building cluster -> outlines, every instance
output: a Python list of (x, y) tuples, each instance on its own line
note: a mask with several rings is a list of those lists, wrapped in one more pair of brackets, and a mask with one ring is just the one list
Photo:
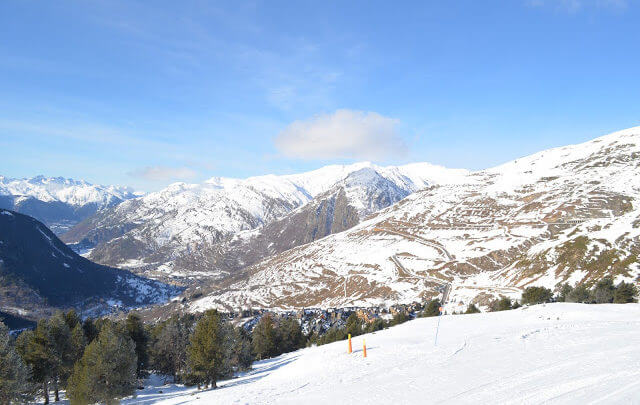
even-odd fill
[(292, 318), (297, 319), (301, 326), (304, 334), (309, 335), (316, 333), (321, 335), (332, 328), (340, 328), (345, 326), (348, 318), (353, 314), (366, 323), (370, 323), (380, 319), (387, 320), (401, 313), (409, 317), (415, 317), (423, 308), (423, 304), (416, 302), (408, 304), (396, 304), (389, 307), (366, 307), (320, 308), (307, 308), (299, 310), (279, 311), (260, 309), (243, 310), (235, 313), (228, 314), (229, 318), (237, 323), (242, 325), (247, 331), (252, 331), (262, 316), (268, 313), (273, 316), (275, 320), (283, 318)]

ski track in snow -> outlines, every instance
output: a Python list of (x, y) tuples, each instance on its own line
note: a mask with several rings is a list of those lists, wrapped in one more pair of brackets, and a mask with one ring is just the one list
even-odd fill
[[(442, 317), (437, 346), (433, 346), (437, 318), (422, 318), (383, 331), (353, 338), (355, 353), (347, 355), (345, 341), (318, 347), (313, 347), (255, 363), (253, 370), (237, 378), (220, 382), (219, 389), (197, 392), (196, 388), (170, 384), (166, 385), (156, 376), (149, 381), (152, 385), (139, 392), (137, 398), (124, 399), (123, 404), (321, 404), (344, 403), (387, 404), (531, 404), (546, 403), (569, 404), (640, 404), (640, 304), (614, 305), (591, 305), (556, 303), (502, 312)], [(368, 358), (362, 358), (362, 338), (366, 338)]]

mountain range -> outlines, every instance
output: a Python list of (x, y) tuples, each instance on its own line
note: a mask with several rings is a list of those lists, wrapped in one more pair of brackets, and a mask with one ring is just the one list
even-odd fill
[(279, 176), (270, 175), (243, 179), (213, 178), (201, 184), (175, 183), (163, 190), (124, 202), (112, 208), (103, 210), (79, 224), (61, 237), (65, 242), (91, 249), (88, 257), (102, 264), (121, 267), (155, 278), (187, 284), (200, 279), (217, 279), (268, 256), (349, 228), (368, 215), (393, 204), (425, 186), (455, 179), (466, 174), (465, 170), (448, 169), (424, 163), (401, 166), (382, 167), (367, 162), (344, 166), (329, 166), (307, 173)]
[[(472, 302), (482, 307), (498, 296), (518, 297), (525, 287), (537, 284), (556, 289), (561, 283), (592, 283), (609, 274), (617, 281), (638, 281), (640, 244), (640, 126), (613, 133), (585, 143), (547, 150), (481, 171), (450, 169), (425, 163), (383, 167), (368, 162), (329, 166), (309, 172), (282, 176), (268, 175), (244, 179), (212, 178), (200, 184), (175, 183), (162, 190), (141, 196), (119, 189), (66, 180), (70, 184), (105, 192), (103, 199), (90, 199), (96, 211), (60, 234), (60, 239), (92, 261), (104, 266), (123, 268), (139, 276), (186, 287), (185, 300), (166, 304), (180, 310), (199, 311), (209, 308), (237, 309), (243, 307), (283, 308), (386, 305), (447, 295), (447, 310), (456, 311)], [(79, 205), (90, 198), (63, 198), (58, 192), (40, 201)], [(3, 194), (38, 197), (14, 186)], [(39, 184), (44, 179), (24, 182)], [(3, 178), (1, 184), (12, 183)]]
[(128, 188), (124, 187), (94, 185), (87, 182), (59, 177), (49, 177), (41, 176), (19, 179), (5, 177), (0, 175), (0, 208), (16, 211), (33, 217), (41, 221), (57, 234), (62, 234), (81, 221), (91, 216), (101, 209), (114, 206), (127, 199), (133, 198), (138, 195)]
[(450, 182), (432, 184), (372, 216), (348, 230), (277, 254), (246, 268), (212, 287), (211, 292), (190, 305), (190, 310), (196, 311), (212, 307), (233, 308), (246, 307), (295, 308), (315, 306), (376, 305), (426, 299), (439, 295), (444, 287), (448, 290), (448, 310), (462, 310), (470, 302), (483, 306), (500, 295), (519, 297), (524, 287), (535, 285), (557, 288), (561, 283), (593, 283), (605, 276), (611, 276), (617, 281), (638, 281), (640, 246), (640, 126), (601, 137), (586, 143), (547, 150), (490, 169), (468, 173)]

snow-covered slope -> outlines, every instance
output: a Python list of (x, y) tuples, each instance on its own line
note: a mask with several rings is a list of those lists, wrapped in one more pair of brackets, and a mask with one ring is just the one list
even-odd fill
[(637, 280), (640, 273), (640, 205), (640, 126), (601, 137), (589, 142), (548, 150), (493, 168), (458, 177), (455, 182), (435, 184), (415, 193), (348, 230), (274, 256), (246, 269), (244, 274), (216, 287), (214, 293), (192, 304), (193, 311), (215, 306), (238, 308), (242, 306), (283, 307), (373, 305), (419, 300), (437, 295), (439, 287), (448, 284), (452, 287), (448, 308), (454, 310), (472, 301), (482, 305), (499, 294), (519, 297), (522, 288), (531, 285), (543, 285), (552, 288), (563, 282), (591, 282), (610, 274), (616, 280)]
[[(234, 404), (322, 404), (345, 403), (380, 404), (537, 404), (541, 403), (572, 404), (596, 403), (607, 404), (636, 404), (640, 397), (640, 304), (614, 305), (551, 304), (494, 313), (442, 317), (440, 321), (438, 340), (434, 345), (438, 318), (422, 318), (382, 331), (357, 337), (353, 340), (354, 354), (346, 354), (346, 341), (304, 349), (254, 364), (254, 370), (238, 378), (218, 383), (219, 389), (198, 392), (196, 388), (162, 384), (159, 379), (138, 393), (138, 397), (124, 400), (122, 404)], [(362, 341), (367, 343), (367, 358), (362, 358)]]
[(114, 206), (127, 199), (137, 197), (130, 189), (123, 187), (94, 185), (86, 182), (59, 177), (51, 177), (37, 176), (32, 178), (18, 179), (0, 176), (0, 208), (11, 209), (34, 217), (43, 222), (55, 232), (60, 234), (87, 217), (104, 208)]
[[(76, 227), (64, 237), (65, 241), (95, 247), (90, 258), (104, 264), (126, 266), (146, 273), (156, 271), (155, 275), (168, 274), (189, 277), (201, 276), (212, 277), (219, 275), (221, 269), (208, 266), (207, 257), (200, 254), (204, 261), (193, 261), (197, 254), (217, 248), (217, 244), (238, 233), (262, 227), (284, 217), (318, 197), (323, 200), (327, 194), (339, 188), (346, 194), (349, 206), (356, 210), (356, 220), (400, 200), (409, 194), (428, 185), (457, 179), (466, 174), (466, 170), (450, 170), (424, 163), (397, 167), (381, 167), (366, 162), (345, 166), (328, 166), (308, 173), (280, 176), (270, 175), (243, 179), (213, 178), (202, 184), (176, 183), (158, 192), (125, 202), (110, 210), (105, 210)], [(175, 258), (181, 258), (180, 263), (188, 263), (177, 269)]]

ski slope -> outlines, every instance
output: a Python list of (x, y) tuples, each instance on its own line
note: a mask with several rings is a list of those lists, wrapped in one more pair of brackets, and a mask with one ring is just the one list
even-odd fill
[[(154, 384), (139, 393), (138, 397), (122, 402), (129, 404), (302, 404), (364, 403), (369, 404), (458, 404), (499, 403), (640, 404), (640, 304), (614, 305), (590, 305), (557, 303), (523, 308), (511, 311), (442, 317), (437, 347), (434, 343), (437, 318), (418, 319), (383, 331), (354, 338), (354, 354), (346, 354), (346, 342), (304, 349), (254, 364), (254, 370), (238, 378), (220, 383), (218, 390), (200, 391), (180, 386)], [(362, 338), (366, 338), (368, 358), (362, 358)]]

